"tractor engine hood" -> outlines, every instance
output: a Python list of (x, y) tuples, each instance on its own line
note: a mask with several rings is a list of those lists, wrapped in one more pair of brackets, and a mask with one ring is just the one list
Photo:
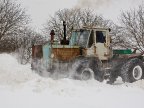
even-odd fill
[(64, 45), (60, 45), (56, 46), (52, 45), (52, 56), (53, 60), (64, 61), (68, 61), (72, 60), (78, 56), (80, 55), (80, 50), (79, 46), (74, 46)]

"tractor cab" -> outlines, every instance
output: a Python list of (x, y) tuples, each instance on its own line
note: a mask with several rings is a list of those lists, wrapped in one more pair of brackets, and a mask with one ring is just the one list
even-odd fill
[(70, 41), (70, 45), (72, 46), (76, 45), (80, 47), (82, 50), (82, 55), (87, 56), (92, 56), (97, 57), (101, 60), (107, 60), (112, 57), (111, 51), (109, 50), (111, 50), (110, 46), (110, 42), (109, 29), (107, 28), (92, 28), (84, 27), (84, 28), (77, 30), (73, 30)]

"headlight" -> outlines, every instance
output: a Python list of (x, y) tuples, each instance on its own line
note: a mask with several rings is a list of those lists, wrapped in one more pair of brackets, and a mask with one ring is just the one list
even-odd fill
[(54, 54), (52, 52), (51, 57), (52, 58), (54, 58)]

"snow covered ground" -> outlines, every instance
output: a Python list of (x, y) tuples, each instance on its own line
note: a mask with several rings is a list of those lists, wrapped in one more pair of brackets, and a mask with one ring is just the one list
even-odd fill
[(113, 85), (109, 85), (104, 82), (101, 83), (95, 80), (86, 81), (82, 81), (69, 79), (62, 79), (56, 80), (49, 78), (45, 78), (41, 77), (34, 72), (30, 70), (30, 65), (20, 65), (14, 57), (8, 54), (0, 54), (0, 108), (144, 108), (143, 99), (144, 101), (144, 80), (139, 81), (131, 84), (127, 83), (122, 83), (120, 79)]

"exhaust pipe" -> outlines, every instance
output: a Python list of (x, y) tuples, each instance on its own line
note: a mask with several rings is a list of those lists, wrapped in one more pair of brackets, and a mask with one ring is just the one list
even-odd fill
[(66, 41), (66, 23), (67, 22), (63, 21), (63, 25), (64, 35), (63, 40)]
[(64, 33), (63, 40), (61, 40), (61, 45), (69, 45), (69, 40), (66, 39), (66, 23), (67, 22), (63, 21), (63, 29)]

